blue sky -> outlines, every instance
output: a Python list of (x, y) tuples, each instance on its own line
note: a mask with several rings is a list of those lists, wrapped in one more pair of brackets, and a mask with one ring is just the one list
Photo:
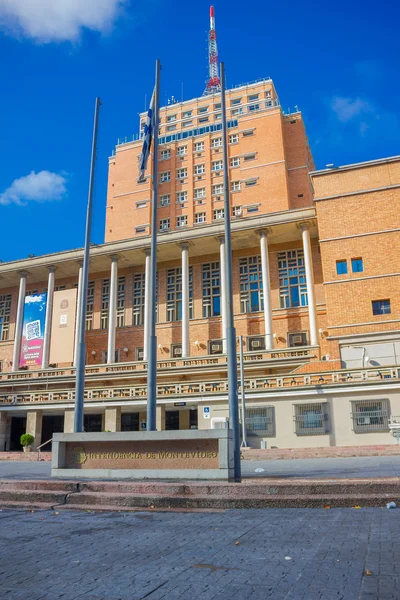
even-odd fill
[[(92, 240), (97, 243), (103, 242), (108, 158), (118, 138), (137, 133), (139, 112), (143, 110), (145, 94), (150, 95), (153, 86), (155, 58), (160, 58), (162, 65), (162, 101), (172, 95), (180, 99), (183, 82), (184, 100), (201, 95), (207, 75), (207, 40), (209, 1), (188, 2), (151, 0), (141, 4), (128, 0), (37, 0), (34, 4), (25, 0), (0, 0), (0, 54), (3, 58), (0, 101), (1, 162), (0, 177), (0, 210), (2, 226), (0, 258), (4, 261), (79, 247), (83, 244), (94, 103), (97, 94), (102, 99)], [(317, 169), (331, 163), (339, 165), (399, 154), (400, 116), (400, 83), (396, 70), (399, 51), (398, 34), (393, 1), (339, 1), (332, 3), (299, 2), (271, 3), (255, 0), (247, 7), (237, 0), (219, 0), (215, 5), (220, 59), (225, 61), (228, 87), (266, 76), (273, 78), (284, 110), (297, 106), (302, 110)]]

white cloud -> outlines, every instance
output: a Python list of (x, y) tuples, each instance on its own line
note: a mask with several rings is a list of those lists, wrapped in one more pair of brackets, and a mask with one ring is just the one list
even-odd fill
[(331, 107), (340, 122), (346, 123), (361, 115), (374, 112), (373, 106), (367, 101), (360, 98), (354, 98), (354, 99), (347, 97), (335, 96), (331, 102)]
[(25, 205), (30, 201), (40, 202), (61, 200), (66, 194), (66, 178), (61, 175), (47, 171), (43, 171), (36, 173), (33, 170), (29, 175), (16, 179), (12, 183), (0, 196), (0, 205), (6, 205), (10, 204)]
[(17, 36), (25, 36), (40, 42), (63, 41), (76, 41), (79, 37), (83, 27), (98, 32), (104, 32), (110, 29), (121, 12), (122, 7), (130, 0), (0, 0), (0, 27)]

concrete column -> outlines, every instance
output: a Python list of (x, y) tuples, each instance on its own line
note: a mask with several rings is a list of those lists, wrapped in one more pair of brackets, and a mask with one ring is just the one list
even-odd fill
[(222, 329), (223, 349), (223, 353), (226, 354), (227, 350), (226, 332), (227, 320), (226, 297), (226, 265), (225, 242), (225, 237), (223, 236), (219, 238), (220, 244), (220, 287), (221, 293), (220, 302)]
[(115, 348), (116, 326), (117, 284), (118, 286), (118, 256), (114, 254), (111, 258), (111, 274), (110, 281), (109, 302), (108, 325), (108, 338), (107, 359), (107, 363), (111, 364), (115, 363)]
[(55, 267), (50, 265), (48, 276), (47, 301), (46, 308), (46, 315), (44, 335), (43, 355), (42, 360), (42, 369), (47, 369), (49, 365), (50, 346), (51, 340), (52, 315), (53, 309), (53, 302), (55, 279)]
[(272, 308), (271, 301), (271, 292), (270, 275), (268, 251), (267, 238), (267, 231), (260, 231), (260, 244), (261, 254), (262, 274), (263, 292), (264, 302), (264, 312), (265, 334), (265, 344), (266, 350), (273, 350), (273, 343)]
[(66, 409), (64, 413), (64, 433), (74, 433), (74, 410), (72, 409)]
[(182, 430), (189, 430), (190, 428), (190, 411), (188, 410), (180, 410), (179, 413), (179, 429)]
[(190, 353), (189, 346), (189, 245), (186, 243), (181, 244), (182, 254), (182, 358), (188, 357)]
[(149, 330), (149, 304), (150, 300), (149, 296), (150, 288), (150, 281), (151, 259), (151, 250), (146, 248), (145, 253), (145, 283), (144, 306), (144, 334), (143, 347), (144, 361), (148, 361), (148, 352)]
[(42, 429), (42, 411), (29, 411), (27, 414), (26, 433), (30, 434), (34, 436), (34, 442), (32, 446), (32, 450), (36, 450), (41, 443)]
[(118, 432), (122, 431), (121, 430), (121, 407), (106, 408), (105, 413), (104, 431)]
[(7, 416), (8, 418), (7, 412), (0, 412), (0, 452), (1, 452), (5, 451), (7, 434)]
[(301, 224), (302, 235), (306, 278), (308, 302), (310, 334), (310, 345), (319, 345), (317, 327), (316, 304), (314, 283), (312, 259), (310, 237), (309, 227), (308, 224)]
[(156, 430), (159, 431), (165, 430), (165, 405), (157, 405), (156, 410)]
[(79, 263), (78, 287), (77, 294), (77, 307), (75, 329), (74, 356), (74, 367), (76, 367), (76, 361), (78, 348), (80, 321), (82, 311), (81, 300), (81, 293), (83, 282), (83, 263), (81, 260)]
[(14, 342), (12, 369), (14, 371), (19, 369), (20, 354), (23, 323), (24, 307), (26, 288), (27, 273), (23, 271), (20, 274), (20, 282), (18, 300), (16, 320)]

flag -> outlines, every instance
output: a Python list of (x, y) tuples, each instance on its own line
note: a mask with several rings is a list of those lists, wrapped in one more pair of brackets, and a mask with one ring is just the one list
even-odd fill
[(139, 157), (139, 174), (138, 181), (143, 181), (146, 168), (150, 151), (155, 123), (155, 91), (153, 91), (152, 97), (148, 111), (142, 139), (143, 141), (142, 151)]

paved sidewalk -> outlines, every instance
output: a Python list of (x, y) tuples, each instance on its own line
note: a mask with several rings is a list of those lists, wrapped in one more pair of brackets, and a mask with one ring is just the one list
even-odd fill
[[(373, 456), (369, 457), (334, 458), (314, 459), (263, 460), (242, 460), (242, 473), (245, 477), (309, 478), (361, 478), (400, 477), (400, 456)], [(0, 479), (45, 479), (50, 476), (51, 468), (51, 462), (30, 462), (0, 461)], [(264, 469), (258, 473), (256, 469)]]
[(400, 596), (400, 511), (383, 509), (263, 509), (197, 513), (106, 513), (3, 510), (0, 514), (1, 539), (0, 552), (0, 599), (7, 600), (198, 600), (397, 600)]

